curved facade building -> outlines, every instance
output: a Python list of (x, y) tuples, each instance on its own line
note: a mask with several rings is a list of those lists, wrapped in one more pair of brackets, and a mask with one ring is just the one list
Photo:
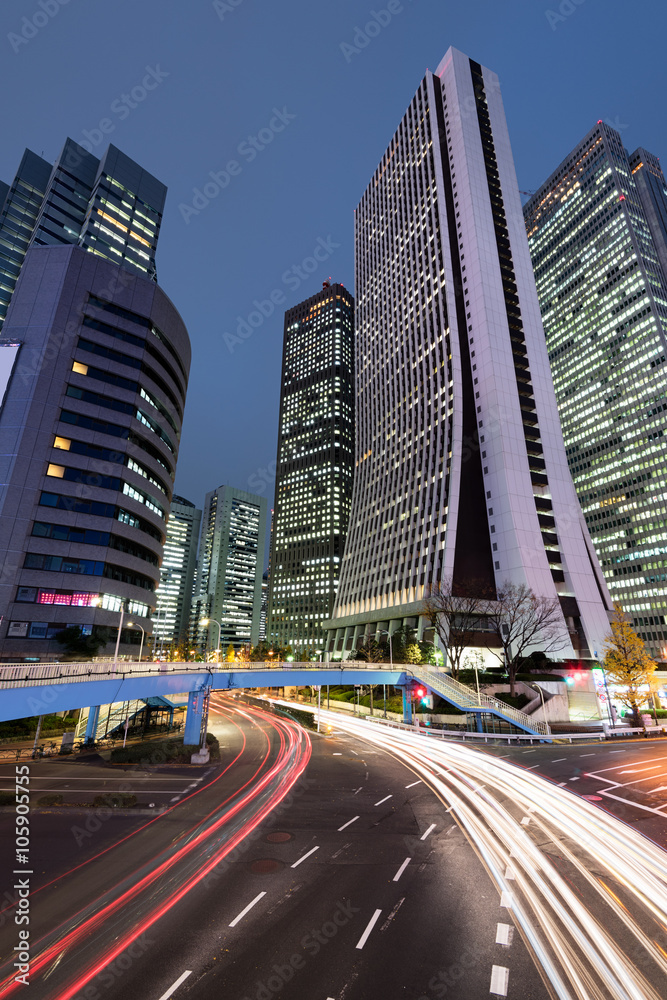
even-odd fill
[[(191, 354), (188, 333), (175, 307), (155, 283), (77, 247), (42, 247), (31, 248), (26, 257), (3, 329), (3, 337), (20, 346), (0, 411), (0, 550), (3, 560), (0, 582), (0, 660), (62, 659), (63, 647), (54, 639), (57, 632), (70, 625), (80, 626), (84, 633), (107, 637), (98, 655), (113, 654), (122, 607), (130, 620), (150, 634), (178, 450)], [(120, 653), (137, 655), (141, 629), (125, 628), (122, 635)]]

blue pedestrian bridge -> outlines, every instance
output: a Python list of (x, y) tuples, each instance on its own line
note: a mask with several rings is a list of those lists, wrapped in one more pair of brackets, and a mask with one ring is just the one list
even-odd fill
[(477, 692), (455, 680), (448, 674), (425, 666), (374, 664), (350, 660), (336, 663), (289, 662), (281, 663), (213, 663), (101, 661), (62, 663), (29, 663), (0, 664), (0, 722), (80, 708), (90, 707), (85, 739), (93, 739), (97, 730), (100, 706), (157, 697), (169, 698), (179, 694), (189, 695), (184, 739), (186, 744), (198, 742), (206, 694), (217, 691), (300, 686), (392, 685), (402, 687), (404, 720), (410, 723), (412, 712), (410, 689), (415, 681), (473, 719), (479, 732), (503, 728), (536, 735), (548, 735), (547, 725), (500, 701)]

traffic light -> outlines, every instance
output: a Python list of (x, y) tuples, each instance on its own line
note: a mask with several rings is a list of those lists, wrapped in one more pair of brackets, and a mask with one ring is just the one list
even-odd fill
[(417, 687), (416, 691), (415, 692), (416, 697), (420, 700), (423, 700), (426, 694), (426, 690), (422, 687)]

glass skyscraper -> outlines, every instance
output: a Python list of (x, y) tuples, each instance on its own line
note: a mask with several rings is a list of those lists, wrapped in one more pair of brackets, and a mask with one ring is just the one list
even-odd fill
[(334, 612), (327, 624), (330, 655), (347, 657), (363, 637), (421, 623), (423, 600), (432, 585), (451, 582), (455, 596), (474, 586), (480, 594), (496, 592), (505, 582), (530, 587), (537, 595), (561, 602), (563, 656), (593, 657), (608, 629), (609, 598), (581, 512), (568, 468), (550, 372), (510, 144), (497, 75), (454, 49), (449, 49), (435, 73), (427, 72), (369, 183), (355, 214), (356, 319), (355, 324), (356, 468), (349, 528)]
[(173, 643), (187, 643), (188, 639), (194, 580), (201, 523), (202, 511), (185, 498), (173, 495), (167, 523), (159, 586), (156, 592), (157, 606), (153, 632), (156, 640), (156, 648)]
[(321, 624), (332, 615), (349, 518), (354, 464), (354, 397), (353, 378), (354, 298), (341, 284), (325, 282), (321, 291), (285, 313), (281, 393), (270, 583), (268, 637), (270, 642), (298, 650), (325, 648), (325, 634)]
[[(194, 646), (202, 652), (217, 650), (219, 641), (223, 656), (230, 642), (237, 650), (246, 644), (255, 645), (259, 641), (267, 511), (267, 499), (226, 485), (207, 493), (204, 507), (197, 569), (195, 594), (193, 599), (191, 633)], [(205, 626), (200, 623), (209, 618), (212, 623)]]
[(667, 637), (667, 281), (665, 182), (657, 158), (641, 149), (629, 156), (617, 131), (599, 121), (525, 205), (524, 214), (569, 464), (583, 511), (613, 599), (624, 607), (653, 655), (661, 656)]
[(74, 244), (153, 281), (157, 280), (155, 254), (167, 189), (164, 185), (115, 146), (110, 145), (100, 160), (71, 139), (67, 140), (54, 166), (27, 149), (12, 185), (2, 185), (0, 192), (5, 194), (0, 214), (0, 325), (4, 319), (28, 246)]

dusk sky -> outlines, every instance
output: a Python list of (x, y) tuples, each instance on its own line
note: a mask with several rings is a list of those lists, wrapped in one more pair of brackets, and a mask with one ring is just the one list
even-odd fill
[[(159, 282), (182, 314), (193, 344), (193, 361), (175, 490), (201, 506), (205, 493), (223, 483), (265, 494), (272, 506), (274, 484), (270, 473), (276, 450), (283, 311), (319, 290), (329, 276), (353, 289), (353, 211), (427, 67), (433, 70), (451, 44), (499, 74), (520, 187), (535, 190), (599, 118), (618, 128), (629, 151), (640, 145), (667, 156), (667, 120), (655, 111), (665, 95), (664, 4), (656, 0), (632, 4), (618, 0), (513, 1), (471, 0), (464, 5), (446, 0), (338, 1), (335, 5), (299, 0), (279, 4), (258, 0), (88, 0), (6, 0), (0, 9), (3, 101), (0, 178), (10, 183), (26, 146), (53, 162), (67, 137), (88, 142), (98, 156), (111, 140), (169, 187), (157, 258)], [(280, 304), (243, 340), (237, 329), (272, 294)], [(194, 196), (211, 182), (211, 171), (227, 186), (207, 200)], [(300, 267), (317, 246), (325, 260), (307, 277)], [(370, 21), (383, 25), (358, 35)], [(141, 90), (148, 73), (153, 90)]]

